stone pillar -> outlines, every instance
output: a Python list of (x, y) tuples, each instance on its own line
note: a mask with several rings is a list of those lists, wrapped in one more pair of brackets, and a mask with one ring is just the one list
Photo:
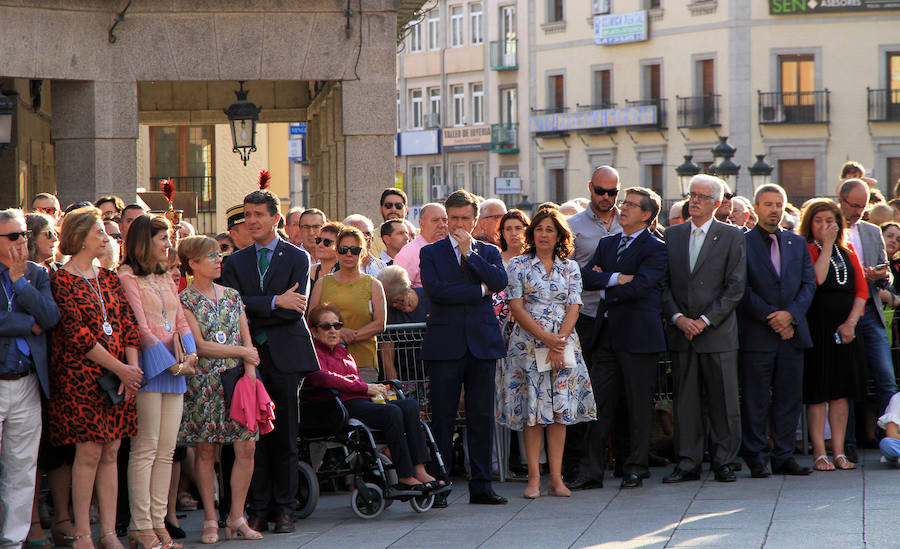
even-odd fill
[(138, 118), (137, 87), (134, 82), (52, 81), (53, 113), (51, 133), (55, 148), (57, 189), (62, 206), (81, 200), (95, 201), (101, 195), (114, 194), (120, 196), (127, 203), (136, 200)]

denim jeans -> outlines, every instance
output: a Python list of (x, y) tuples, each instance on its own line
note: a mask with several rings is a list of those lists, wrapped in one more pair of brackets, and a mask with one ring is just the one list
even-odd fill
[(856, 335), (865, 350), (869, 377), (874, 381), (876, 399), (878, 412), (884, 412), (891, 398), (898, 390), (892, 360), (890, 346), (885, 328), (880, 321), (871, 299), (866, 304), (865, 314), (860, 318), (856, 327)]
[(881, 440), (879, 445), (883, 456), (890, 460), (895, 460), (900, 457), (900, 440), (892, 438), (886, 437)]

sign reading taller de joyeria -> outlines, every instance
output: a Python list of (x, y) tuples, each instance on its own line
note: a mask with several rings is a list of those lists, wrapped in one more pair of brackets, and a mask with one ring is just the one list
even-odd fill
[(447, 152), (453, 152), (483, 150), (488, 150), (491, 146), (491, 129), (489, 125), (481, 125), (477, 126), (471, 126), (444, 128), (442, 131), (441, 139), (443, 146), (443, 150)]

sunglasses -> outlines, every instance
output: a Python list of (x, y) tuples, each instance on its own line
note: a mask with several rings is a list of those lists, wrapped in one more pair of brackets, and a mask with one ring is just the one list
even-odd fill
[(344, 323), (339, 321), (332, 323), (321, 323), (317, 325), (317, 328), (325, 331), (330, 330), (340, 330), (344, 327)]
[(56, 232), (51, 229), (48, 229), (37, 234), (45, 236), (48, 239), (52, 240), (58, 238), (58, 236)]
[(593, 191), (595, 195), (601, 196), (606, 195), (610, 197), (614, 197), (618, 195), (619, 189), (603, 189), (599, 187), (593, 187)]
[(43, 213), (50, 215), (54, 215), (59, 211), (57, 208), (53, 207), (47, 207), (43, 208), (38, 208), (34, 209), (38, 212)]
[(13, 242), (17, 241), (21, 237), (27, 239), (31, 237), (32, 232), (27, 230), (20, 232), (15, 232), (4, 234), (0, 234), (0, 237), (5, 237), (9, 239), (9, 240)]
[(735, 195), (734, 193), (730, 193), (726, 192), (725, 194), (724, 192), (724, 198), (728, 200), (731, 200)]
[(232, 250), (232, 246), (228, 244), (221, 244), (220, 243), (219, 248), (221, 252), (229, 252)]
[(357, 246), (340, 246), (337, 250), (338, 254), (343, 255), (349, 253), (356, 256), (360, 256), (363, 247)]
[(122, 234), (120, 233), (108, 233), (108, 237), (109, 236), (119, 241), (123, 240), (122, 239)]
[(327, 247), (331, 247), (335, 242), (335, 240), (326, 238), (318, 237), (315, 240), (316, 244), (322, 244)]
[(386, 202), (381, 206), (389, 210), (393, 208), (399, 211), (400, 211), (406, 206), (401, 202)]

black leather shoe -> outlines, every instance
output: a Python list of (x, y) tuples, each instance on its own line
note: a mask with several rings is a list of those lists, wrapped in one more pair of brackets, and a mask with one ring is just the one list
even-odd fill
[(716, 481), (723, 482), (736, 482), (736, 476), (734, 471), (730, 465), (726, 464), (714, 469), (714, 476)]
[(845, 444), (844, 453), (848, 459), (850, 461), (854, 463), (859, 463), (859, 458), (856, 444), (849, 444)]
[(268, 531), (268, 522), (265, 518), (253, 515), (249, 515), (247, 521), (250, 528), (256, 531), (260, 532), (264, 532)]
[(637, 476), (642, 479), (648, 479), (652, 476), (649, 470), (647, 470), (639, 473), (637, 473)]
[(632, 473), (628, 473), (624, 475), (621, 483), (620, 488), (624, 489), (633, 488), (637, 488), (642, 486), (642, 478), (636, 474)]
[(780, 466), (774, 469), (774, 473), (795, 476), (806, 476), (812, 474), (812, 468), (801, 466), (792, 458), (786, 461)]
[(492, 491), (480, 494), (470, 494), (470, 504), (495, 505), (500, 505), (507, 504), (508, 502), (507, 498), (500, 496)]
[(760, 466), (750, 466), (751, 478), (770, 478), (770, 473), (765, 465)]
[(689, 481), (695, 481), (700, 479), (700, 472), (699, 467), (690, 471), (683, 470), (676, 466), (672, 473), (662, 479), (662, 483), (677, 483)]
[(566, 487), (573, 491), (582, 490), (594, 489), (603, 487), (603, 479), (597, 480), (588, 478), (579, 473), (579, 475), (574, 480), (565, 483)]
[(277, 534), (282, 533), (293, 533), (295, 530), (295, 525), (293, 520), (290, 516), (285, 514), (281, 516), (276, 520), (274, 525), (273, 532)]
[(173, 539), (185, 539), (186, 535), (185, 531), (179, 526), (174, 525), (166, 519), (164, 519), (164, 524), (165, 528), (169, 534)]
[(743, 464), (739, 462), (733, 462), (729, 464), (730, 467), (733, 471), (738, 472), (742, 471), (743, 467)]
[(435, 498), (431, 508), (438, 508), (440, 509), (448, 507), (448, 492), (443, 493), (435, 494)]

